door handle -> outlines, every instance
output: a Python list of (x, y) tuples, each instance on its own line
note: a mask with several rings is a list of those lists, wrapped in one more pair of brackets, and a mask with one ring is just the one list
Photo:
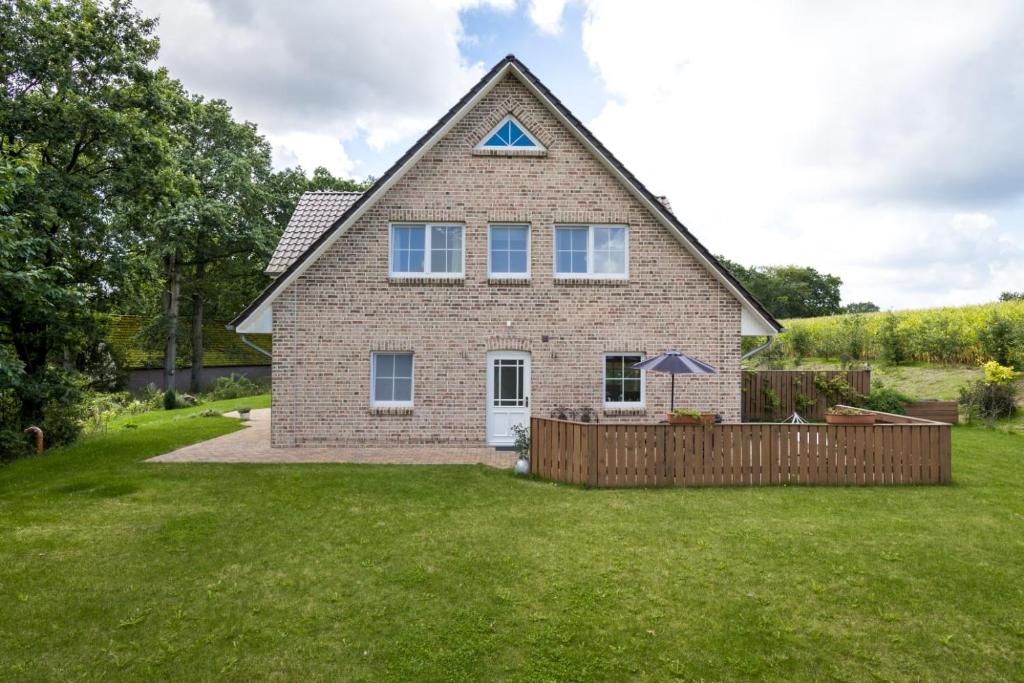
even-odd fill
[(525, 399), (525, 407), (529, 407), (529, 396), (526, 396)]

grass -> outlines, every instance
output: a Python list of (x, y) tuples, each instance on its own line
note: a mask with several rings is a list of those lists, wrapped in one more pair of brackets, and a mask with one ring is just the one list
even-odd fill
[[(188, 417), (192, 410), (144, 414), (74, 447), (0, 468), (0, 679), (455, 680), (712, 680), (1021, 679), (1024, 667), (1024, 437), (995, 430), (955, 428), (954, 484), (946, 487), (591, 490), (524, 479), (483, 467), (328, 465), (267, 466), (143, 463), (145, 457), (238, 428), (233, 419)], [(218, 407), (263, 404), (244, 398)]]

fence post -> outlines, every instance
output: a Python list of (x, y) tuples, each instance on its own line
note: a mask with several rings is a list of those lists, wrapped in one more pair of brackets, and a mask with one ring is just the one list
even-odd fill
[(593, 424), (588, 427), (589, 431), (588, 447), (589, 445), (588, 462), (587, 483), (591, 486), (596, 487), (600, 485), (599, 471), (598, 467), (599, 457), (599, 441), (601, 437), (599, 424)]

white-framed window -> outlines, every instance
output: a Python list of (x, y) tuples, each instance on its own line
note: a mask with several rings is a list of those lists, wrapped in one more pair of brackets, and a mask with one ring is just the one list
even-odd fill
[(389, 275), (393, 277), (421, 277), (456, 278), (464, 276), (465, 251), (464, 246), (464, 226), (451, 224), (392, 224), (390, 231), (390, 256)]
[(556, 277), (611, 279), (624, 279), (628, 277), (629, 230), (627, 226), (615, 225), (560, 225), (555, 227), (554, 262), (554, 273)]
[(488, 276), (494, 278), (528, 278), (530, 274), (530, 227), (526, 225), (502, 224), (491, 224), (489, 228), (488, 251)]
[(639, 353), (627, 353), (611, 352), (604, 354), (604, 373), (603, 382), (604, 406), (611, 408), (642, 408), (645, 402), (644, 372), (634, 368), (633, 365), (642, 361), (644, 357)]
[(413, 354), (408, 352), (374, 352), (371, 356), (371, 405), (375, 407), (411, 407), (413, 403)]

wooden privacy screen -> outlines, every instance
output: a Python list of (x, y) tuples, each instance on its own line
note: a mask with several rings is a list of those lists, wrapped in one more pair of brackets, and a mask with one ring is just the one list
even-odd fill
[(599, 487), (816, 484), (933, 484), (951, 481), (951, 426), (893, 415), (902, 422), (869, 426), (839, 426), (820, 424), (720, 424), (706, 427), (659, 424), (580, 423), (540, 418), (531, 418), (531, 473), (544, 478)]
[(953, 424), (957, 424), (959, 420), (959, 406), (957, 401), (949, 400), (928, 400), (910, 402), (903, 404), (907, 415), (928, 420)]
[(823, 421), (829, 403), (827, 396), (815, 385), (815, 378), (820, 375), (830, 380), (838, 376), (843, 377), (856, 393), (864, 395), (870, 392), (871, 370), (866, 369), (849, 371), (811, 370), (762, 370), (742, 372), (742, 420), (758, 420), (775, 421), (782, 420), (797, 412), (806, 419), (813, 421)]

